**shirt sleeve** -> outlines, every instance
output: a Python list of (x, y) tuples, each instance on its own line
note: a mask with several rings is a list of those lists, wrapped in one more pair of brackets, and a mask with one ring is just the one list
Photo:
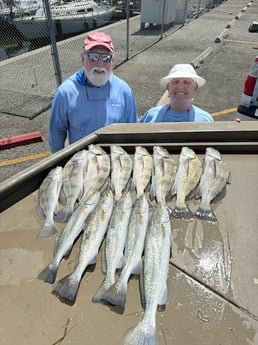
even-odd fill
[(49, 144), (51, 152), (54, 153), (65, 147), (64, 146), (67, 135), (68, 126), (67, 115), (66, 117), (67, 111), (67, 100), (64, 94), (58, 88), (55, 94), (51, 108), (50, 118), (49, 131)]

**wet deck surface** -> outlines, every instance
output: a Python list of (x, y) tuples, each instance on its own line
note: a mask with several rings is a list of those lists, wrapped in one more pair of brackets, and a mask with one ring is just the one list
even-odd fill
[[(165, 311), (157, 313), (157, 330), (159, 345), (176, 344), (189, 345), (222, 344), (243, 345), (258, 344), (258, 307), (256, 302), (258, 290), (258, 277), (257, 272), (258, 256), (257, 252), (258, 234), (257, 230), (258, 216), (256, 210), (258, 190), (257, 180), (258, 162), (258, 152), (256, 139), (256, 154), (243, 150), (233, 153), (221, 150), (222, 156), (231, 172), (231, 184), (228, 183), (226, 196), (212, 207), (219, 224), (212, 224), (197, 220), (172, 220), (173, 247), (168, 280), (169, 301)], [(2, 213), (0, 221), (1, 262), (0, 299), (2, 311), (0, 318), (1, 324), (1, 343), (10, 345), (19, 339), (19, 344), (54, 344), (64, 336), (60, 344), (81, 344), (82, 339), (91, 344), (122, 344), (125, 333), (137, 324), (142, 314), (137, 278), (129, 281), (126, 307), (123, 314), (119, 314), (105, 306), (91, 303), (91, 299), (104, 278), (101, 268), (100, 254), (95, 270), (84, 275), (75, 304), (71, 307), (62, 303), (51, 293), (53, 286), (36, 279), (37, 275), (52, 259), (55, 237), (44, 239), (35, 238), (42, 225), (42, 220), (36, 215), (37, 190)], [(75, 243), (70, 257), (62, 262), (58, 271), (57, 280), (72, 272), (78, 252), (78, 243)], [(114, 131), (107, 129), (100, 131), (104, 138), (115, 137), (116, 125)], [(189, 208), (193, 211), (198, 207), (199, 200), (188, 201)], [(143, 125), (142, 139), (147, 138), (148, 128)], [(199, 132), (205, 131), (203, 126), (196, 124)], [(241, 123), (244, 130), (253, 128)], [(154, 126), (149, 127), (151, 133), (153, 129), (160, 131)], [(179, 155), (173, 152), (176, 162)], [(198, 153), (199, 158), (203, 159), (203, 153)], [(125, 126), (121, 126), (121, 132), (124, 133)], [(219, 126), (215, 124), (210, 127), (211, 133), (213, 127)], [(232, 130), (238, 131), (235, 124)], [(63, 225), (59, 224), (60, 232)], [(164, 132), (164, 126), (159, 129)], [(133, 136), (138, 134), (133, 130)], [(173, 207), (174, 200), (169, 206)], [(231, 127), (227, 121), (226, 126)], [(258, 130), (255, 124), (254, 130)]]

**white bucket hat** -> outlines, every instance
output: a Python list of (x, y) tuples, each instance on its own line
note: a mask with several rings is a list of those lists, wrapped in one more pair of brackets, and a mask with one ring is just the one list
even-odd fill
[(177, 64), (170, 70), (169, 74), (161, 79), (160, 82), (161, 87), (166, 88), (167, 84), (173, 79), (178, 78), (190, 78), (194, 80), (197, 84), (199, 88), (200, 87), (204, 85), (206, 81), (205, 79), (197, 75), (196, 71), (195, 70), (191, 64)]

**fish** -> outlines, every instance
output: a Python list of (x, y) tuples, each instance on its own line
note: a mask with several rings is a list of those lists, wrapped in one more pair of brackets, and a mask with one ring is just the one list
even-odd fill
[(114, 207), (113, 211), (105, 238), (103, 258), (104, 267), (102, 269), (105, 273), (105, 277), (103, 281), (98, 289), (92, 298), (92, 303), (102, 303), (101, 299), (103, 294), (111, 285), (115, 283), (115, 274), (117, 269), (121, 269), (124, 264), (124, 257), (123, 253), (125, 245), (127, 234), (128, 225), (132, 209), (132, 197), (130, 192), (124, 192), (121, 198), (118, 202)]
[(194, 215), (196, 218), (210, 222), (215, 224), (218, 223), (217, 217), (214, 213), (211, 208), (211, 204), (216, 202), (222, 199), (226, 194), (226, 185), (231, 183), (231, 173), (226, 164), (222, 159), (221, 155), (219, 151), (211, 147), (207, 147), (205, 153), (203, 170), (199, 185), (196, 192), (196, 199), (201, 198), (201, 202), (199, 206)]
[(83, 197), (89, 193), (93, 193), (101, 188), (108, 178), (110, 174), (111, 164), (110, 160), (110, 156), (106, 153), (104, 149), (97, 145), (92, 144), (88, 146), (88, 162), (84, 180), (84, 190)]
[(164, 147), (158, 146), (153, 146), (153, 167), (151, 179), (151, 186), (149, 195), (151, 200), (156, 199), (156, 202), (166, 204), (166, 199), (173, 185), (175, 178), (177, 168), (177, 164), (173, 157), (169, 153)]
[(115, 201), (117, 201), (121, 198), (122, 194), (125, 190), (125, 189), (129, 182), (131, 176), (133, 163), (132, 159), (128, 153), (119, 145), (111, 145), (110, 149), (111, 163), (111, 188), (114, 193), (115, 197)]
[(117, 282), (110, 286), (107, 291), (103, 293), (101, 299), (102, 303), (106, 304), (115, 305), (119, 306), (123, 308), (126, 302), (127, 288), (127, 284), (129, 279), (132, 274), (138, 275), (141, 273), (142, 265), (142, 256), (149, 217), (149, 206), (148, 201), (144, 193), (139, 199), (136, 199), (133, 205), (128, 227), (127, 237), (125, 245), (124, 254), (125, 263), (122, 270)]
[(133, 330), (128, 333), (124, 341), (124, 345), (130, 345), (157, 344), (156, 323), (156, 314), (157, 310), (164, 310), (168, 300), (167, 281), (169, 266), (169, 261), (171, 256), (172, 240), (170, 217), (168, 207), (161, 203), (157, 203), (154, 207), (147, 230), (145, 241), (143, 263), (143, 269), (140, 278), (140, 293), (142, 306), (144, 310), (143, 315), (140, 321)]
[(138, 200), (145, 191), (146, 191), (148, 186), (149, 186), (151, 177), (153, 160), (152, 156), (147, 150), (147, 149), (141, 146), (136, 146), (135, 148), (135, 152), (133, 162), (133, 170), (132, 183), (131, 190), (135, 190), (136, 192), (136, 197)]
[(189, 208), (186, 203), (186, 199), (193, 191), (197, 186), (200, 180), (201, 175), (202, 171), (202, 162), (196, 154), (191, 148), (187, 147), (182, 147), (181, 152), (179, 157), (179, 161), (174, 183), (171, 190), (171, 197), (176, 196), (175, 208), (171, 210), (171, 214), (172, 218), (179, 219), (193, 219), (193, 213)]
[(62, 166), (57, 166), (50, 171), (41, 184), (38, 191), (38, 196), (37, 213), (41, 218), (45, 219), (44, 225), (38, 233), (37, 237), (41, 238), (44, 237), (49, 237), (53, 235), (58, 232), (57, 228), (54, 222), (54, 215), (58, 209), (58, 201), (61, 188), (62, 184)]
[(83, 194), (83, 183), (86, 170), (87, 162), (87, 158), (88, 150), (81, 150), (74, 154), (70, 160), (66, 163), (63, 169), (63, 180), (61, 192), (65, 201), (64, 208), (59, 211), (54, 217), (55, 221), (65, 223), (69, 220), (73, 212), (76, 201), (80, 200)]
[(69, 220), (65, 225), (63, 230), (56, 242), (53, 259), (39, 274), (37, 278), (51, 284), (55, 282), (56, 277), (58, 268), (61, 261), (64, 257), (69, 255), (72, 249), (74, 241), (75, 241), (82, 231), (85, 222), (87, 218), (95, 208), (100, 198), (100, 192), (98, 191), (91, 195), (86, 197), (81, 200), (79, 205), (73, 213)]
[(96, 263), (99, 249), (106, 233), (113, 208), (113, 193), (109, 190), (101, 196), (98, 204), (87, 219), (84, 227), (76, 266), (73, 272), (57, 282), (53, 289), (52, 293), (58, 297), (64, 302), (70, 305), (74, 304), (78, 291), (82, 276), (88, 266)]

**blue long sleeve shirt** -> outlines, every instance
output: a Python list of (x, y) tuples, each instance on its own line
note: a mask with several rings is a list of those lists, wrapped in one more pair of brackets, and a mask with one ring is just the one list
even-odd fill
[(192, 105), (190, 109), (186, 112), (175, 112), (169, 109), (168, 103), (164, 105), (160, 105), (152, 108), (147, 111), (139, 121), (144, 123), (153, 122), (194, 122), (211, 122), (214, 120), (209, 113), (196, 106)]
[(54, 96), (51, 109), (49, 129), (49, 145), (52, 153), (56, 152), (64, 147), (65, 141), (68, 135), (68, 143), (70, 144), (78, 140), (102, 127), (106, 126), (113, 123), (134, 123), (138, 121), (135, 98), (132, 90), (126, 82), (112, 74), (107, 83), (103, 86), (99, 87), (95, 87), (85, 81), (83, 69), (76, 73), (62, 83), (57, 89)]

